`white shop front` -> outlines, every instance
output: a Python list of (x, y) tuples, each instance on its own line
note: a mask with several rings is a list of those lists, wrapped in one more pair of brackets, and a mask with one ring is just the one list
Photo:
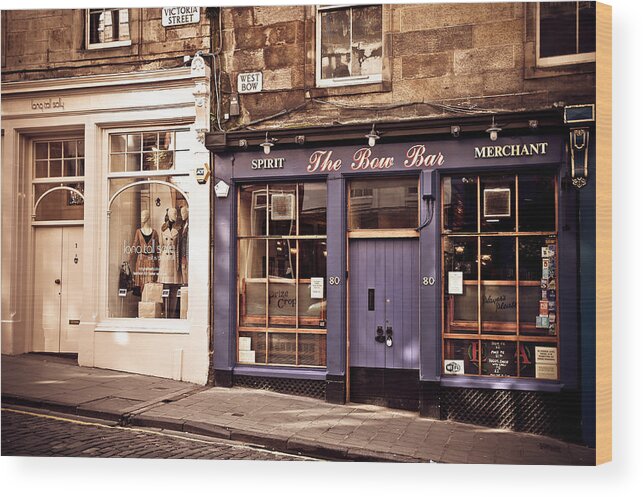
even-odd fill
[(196, 182), (196, 168), (209, 168), (209, 153), (201, 141), (209, 126), (209, 74), (203, 60), (198, 57), (190, 68), (20, 82), (2, 85), (2, 354), (34, 352), (77, 354), (79, 365), (141, 373), (204, 384), (207, 379), (209, 355), (210, 185)]

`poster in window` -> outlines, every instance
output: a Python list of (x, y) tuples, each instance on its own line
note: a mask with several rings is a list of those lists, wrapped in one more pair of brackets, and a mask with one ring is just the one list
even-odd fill
[(448, 271), (448, 293), (452, 294), (463, 295), (463, 273), (459, 271)]
[(493, 376), (512, 376), (516, 374), (516, 343), (508, 341), (484, 341), (482, 349), (482, 370), (483, 374)]

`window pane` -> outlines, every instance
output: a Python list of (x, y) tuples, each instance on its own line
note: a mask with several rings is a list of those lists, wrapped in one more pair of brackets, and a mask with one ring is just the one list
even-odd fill
[[(186, 199), (174, 189), (164, 185), (142, 183), (124, 190), (115, 198), (110, 210), (109, 223), (109, 287), (108, 299), (109, 317), (169, 318), (186, 318), (189, 304), (187, 280), (188, 268), (188, 254), (182, 252), (182, 238), (190, 235), (178, 221), (178, 207), (187, 204)], [(128, 184), (129, 180), (110, 181), (111, 191)]]
[(133, 134), (127, 135), (127, 152), (140, 152), (142, 146), (141, 133), (136, 133), (138, 134)]
[(125, 172), (125, 166), (126, 154), (111, 154), (110, 157), (110, 172)]
[(480, 177), (480, 224), (482, 232), (511, 232), (515, 231), (515, 175), (509, 175), (507, 176), (493, 176), (484, 178)]
[[(478, 340), (444, 340), (444, 352), (445, 366), (442, 371), (446, 374), (479, 374), (479, 344)], [(452, 364), (448, 367), (445, 365), (450, 363)]]
[(540, 57), (547, 57), (571, 54), (576, 54), (576, 2), (540, 2)]
[[(299, 240), (299, 291), (298, 295), (299, 317), (299, 327), (304, 328), (326, 328), (326, 264), (327, 256), (325, 240)], [(318, 291), (317, 284), (321, 282), (321, 297)], [(316, 285), (311, 288), (313, 281)]]
[(268, 333), (268, 339), (269, 344), (268, 349), (268, 363), (273, 364), (296, 365), (296, 333)]
[(579, 53), (588, 53), (595, 52), (596, 48), (596, 6), (595, 2), (579, 2)]
[(143, 133), (143, 151), (149, 151), (158, 150), (158, 133), (154, 132), (155, 133)]
[(351, 48), (350, 43), (350, 8), (321, 12), (321, 71), (323, 79), (347, 77), (350, 76), (350, 52)]
[(143, 152), (143, 170), (157, 170), (158, 168), (157, 162), (158, 158), (158, 154), (153, 152)]
[(239, 240), (238, 278), (239, 292), (239, 305), (240, 325), (245, 326), (253, 326), (266, 327), (266, 240)]
[(326, 366), (326, 335), (320, 334), (300, 334), (298, 336), (298, 347), (299, 365), (318, 366)]
[(76, 141), (66, 141), (64, 142), (63, 143), (63, 149), (64, 157), (67, 158), (75, 158), (77, 154), (76, 153)]
[(355, 76), (362, 75), (372, 75), (381, 73), (382, 53), (382, 21), (381, 6), (373, 6), (360, 8), (356, 7), (352, 8), (352, 40), (351, 75)]
[(268, 240), (269, 254), (269, 325), (281, 327), (296, 327), (296, 315), (297, 307), (295, 274), (296, 276), (297, 253), (295, 240)]
[(44, 178), (48, 177), (48, 163), (47, 159), (42, 161), (36, 161), (35, 164), (35, 177), (38, 178)]
[(126, 156), (126, 171), (141, 171), (141, 154), (129, 154), (129, 152)]
[(77, 153), (78, 157), (84, 157), (84, 140), (77, 140)]
[(269, 184), (268, 189), (270, 198), (268, 209), (270, 215), (269, 220), (269, 235), (279, 235), (292, 236), (296, 235), (296, 227), (297, 205), (296, 196), (297, 188), (297, 184)]
[(458, 178), (452, 177), (444, 178), (443, 183), (443, 230), (453, 232), (477, 232), (477, 187), (476, 178), (463, 176)]
[(418, 227), (418, 178), (400, 178), (381, 180), (357, 180), (351, 181), (349, 191), (349, 229), (381, 229), (414, 228)]
[(267, 214), (267, 188), (265, 185), (241, 186), (240, 193), (238, 223), (238, 232), (239, 236), (259, 236), (267, 234), (266, 218)]
[(266, 333), (254, 333), (240, 332), (238, 340), (238, 363), (254, 363), (265, 364), (266, 360)]
[(50, 167), (49, 172), (49, 177), (61, 177), (62, 175), (62, 160), (51, 160), (49, 166)]
[(303, 183), (298, 186), (299, 190), (299, 235), (326, 235), (326, 213), (327, 191), (325, 183)]
[(54, 159), (55, 158), (62, 158), (62, 142), (51, 142), (49, 143), (50, 147), (50, 158)]
[(41, 159), (48, 159), (48, 143), (44, 142), (45, 143), (36, 143), (35, 146), (35, 158), (36, 160)]
[(480, 246), (481, 254), (481, 280), (501, 280), (514, 281), (516, 277), (515, 270), (515, 238), (510, 236), (496, 237), (487, 236), (481, 238)]
[(77, 175), (80, 176), (84, 176), (85, 168), (84, 159), (78, 159), (77, 164)]
[(519, 231), (523, 232), (530, 231), (555, 231), (555, 217), (556, 213), (555, 204), (555, 190), (554, 177), (538, 175), (519, 175)]
[[(67, 190), (54, 190), (42, 198), (36, 210), (36, 221), (82, 220), (84, 217), (84, 204), (82, 198), (77, 193)], [(45, 192), (51, 189), (53, 185), (49, 184), (36, 184), (34, 187), (34, 198), (36, 202)], [(78, 184), (70, 184), (69, 186), (78, 190), (82, 193), (84, 188), (82, 183)]]
[(481, 277), (482, 281), (481, 290), (482, 305), (481, 309), (482, 333), (508, 333), (515, 334), (517, 327), (516, 321), (517, 299), (515, 280), (516, 276), (515, 269), (516, 260), (515, 255), (515, 245), (516, 239), (512, 237), (482, 237), (481, 242)]
[(126, 152), (127, 139), (126, 135), (110, 135), (110, 150), (113, 154), (113, 152)]
[(493, 341), (482, 341), (482, 374), (492, 376), (517, 376), (516, 342), (495, 340)]
[(477, 239), (472, 237), (445, 238), (444, 245), (444, 263), (445, 319), (445, 332), (466, 333), (478, 333), (478, 302)]
[(524, 377), (544, 379), (557, 379), (558, 375), (557, 371), (558, 355), (556, 344), (552, 343), (522, 342), (519, 347), (520, 371), (520, 376)]
[(174, 167), (174, 152), (170, 151), (162, 151), (157, 154), (158, 168), (164, 170), (170, 169)]
[(67, 159), (65, 160), (64, 161), (64, 176), (75, 176), (76, 174), (76, 160), (74, 159)]

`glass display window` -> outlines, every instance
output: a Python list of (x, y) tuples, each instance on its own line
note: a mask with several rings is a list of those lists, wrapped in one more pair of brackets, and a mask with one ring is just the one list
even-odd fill
[(444, 374), (520, 377), (553, 380), (558, 378), (557, 359), (560, 327), (557, 293), (558, 274), (557, 209), (557, 184), (554, 174), (521, 174), (448, 176), (442, 179), (443, 350)]
[(323, 367), (326, 363), (326, 184), (318, 183), (272, 183), (241, 186), (238, 190), (238, 247), (237, 282), (238, 310), (237, 359), (240, 364), (262, 364), (309, 367)]
[(418, 177), (407, 177), (405, 178), (369, 179), (360, 179), (352, 180), (349, 185), (348, 230), (388, 229), (415, 229), (419, 224)]

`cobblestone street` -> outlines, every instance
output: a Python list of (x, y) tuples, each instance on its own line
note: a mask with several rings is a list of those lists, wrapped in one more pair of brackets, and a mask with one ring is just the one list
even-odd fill
[(294, 461), (313, 460), (308, 458), (266, 450), (236, 443), (224, 443), (196, 436), (145, 429), (125, 428), (117, 426), (38, 412), (2, 407), (2, 456), (94, 457), (190, 459), (232, 460)]

